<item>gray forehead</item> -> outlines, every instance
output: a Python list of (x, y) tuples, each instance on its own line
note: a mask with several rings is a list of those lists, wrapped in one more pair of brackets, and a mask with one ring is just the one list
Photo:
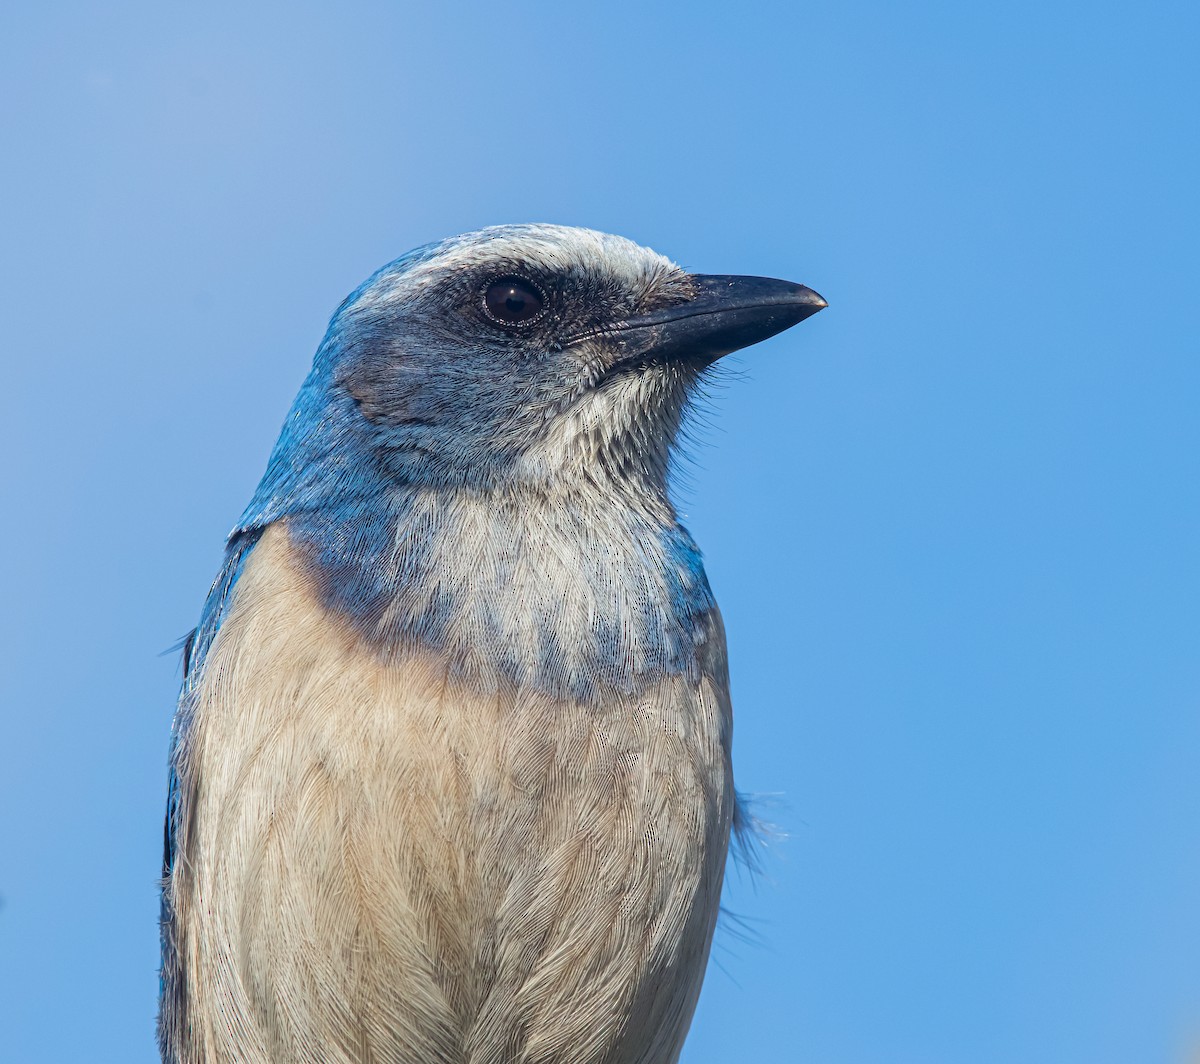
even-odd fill
[(382, 269), (351, 298), (357, 309), (376, 307), (411, 296), (457, 272), (481, 269), (493, 264), (508, 269), (524, 264), (546, 273), (583, 275), (635, 292), (646, 291), (668, 277), (679, 276), (683, 271), (669, 259), (626, 238), (583, 228), (538, 224), (489, 227), (420, 248)]

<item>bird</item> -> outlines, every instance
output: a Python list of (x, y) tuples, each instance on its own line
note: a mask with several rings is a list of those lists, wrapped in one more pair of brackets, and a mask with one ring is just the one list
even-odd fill
[(183, 651), (184, 676), (172, 730), (162, 889), (159, 1047), (165, 1064), (658, 1064), (679, 1059), (710, 951), (738, 799), (731, 769), (732, 720), (724, 627), (697, 548), (672, 503), (673, 471), (688, 413), (719, 358), (792, 327), (828, 304), (809, 287), (773, 278), (692, 273), (631, 240), (578, 227), (499, 225), (420, 247), (375, 272), (336, 309), (254, 494), (227, 540), (222, 565)]

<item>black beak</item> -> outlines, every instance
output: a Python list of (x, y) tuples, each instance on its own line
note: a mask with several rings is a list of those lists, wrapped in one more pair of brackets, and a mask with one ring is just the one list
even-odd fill
[(791, 282), (764, 277), (724, 275), (691, 275), (696, 294), (688, 302), (630, 319), (603, 332), (619, 349), (617, 365), (681, 358), (707, 364), (725, 355), (775, 335), (828, 306), (825, 300), (811, 289)]

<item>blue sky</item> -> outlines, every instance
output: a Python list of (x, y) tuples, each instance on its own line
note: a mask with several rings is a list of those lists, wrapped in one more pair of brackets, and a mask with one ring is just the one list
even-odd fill
[(723, 928), (683, 1061), (775, 1060), (838, 1064), (1113, 1064), (1193, 1060), (1200, 1049), (1200, 747), (1197, 263), (1197, 10), (1194, 4), (934, 3), (567, 5), (530, 1), (519, 5), (59, 3), (10, 10), (0, 42), (0, 272), (6, 334), (3, 464), (5, 588), (0, 637), (0, 1060), (152, 1063), (158, 867), (167, 739), (179, 663), (161, 653), (194, 623), (226, 533), (250, 494), (332, 309), (372, 269), (417, 244), (498, 221), (551, 221), (621, 232), (699, 271), (782, 275), (816, 287), (831, 309), (742, 356), (713, 399), (681, 498), (730, 629), (739, 779), (781, 829), (757, 880), (735, 876), (727, 900), (751, 933)]

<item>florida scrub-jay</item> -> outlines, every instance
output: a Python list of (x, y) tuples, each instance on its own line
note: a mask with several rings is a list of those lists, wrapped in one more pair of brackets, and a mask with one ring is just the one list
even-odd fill
[(668, 1064), (678, 1058), (699, 991), (715, 922), (735, 803), (730, 761), (731, 725), (724, 632), (698, 553), (667, 496), (671, 455), (690, 397), (715, 359), (794, 325), (826, 305), (810, 288), (767, 278), (691, 274), (632, 241), (581, 229), (526, 224), (490, 228), (416, 250), (375, 273), (337, 309), (252, 500), (231, 534), (220, 572), (185, 649), (185, 677), (173, 735), (164, 886), (160, 1047), (168, 1064)]

